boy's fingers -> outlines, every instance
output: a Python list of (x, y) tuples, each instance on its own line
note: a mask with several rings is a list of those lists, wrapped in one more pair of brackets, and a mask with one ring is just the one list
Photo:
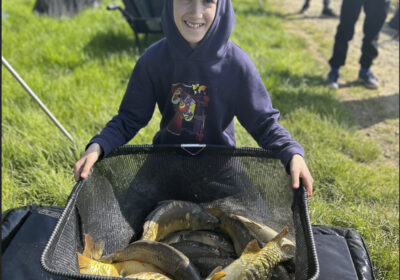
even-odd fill
[(84, 162), (84, 160), (79, 160), (74, 166), (74, 175), (75, 181), (79, 181), (80, 177), (80, 174), (82, 169), (82, 165)]
[(292, 184), (293, 188), (297, 189), (298, 187), (299, 189), (299, 175), (300, 175), (298, 171), (296, 170), (292, 170), (291, 173), (292, 180)]
[(85, 178), (88, 176), (92, 167), (97, 160), (97, 158), (98, 157), (89, 155), (90, 156), (86, 157), (86, 160), (81, 173), (80, 176), (80, 177)]
[(303, 177), (305, 178), (302, 178), (303, 183), (306, 189), (307, 189), (308, 195), (310, 197), (312, 196), (313, 186), (313, 179), (310, 174), (306, 174), (308, 175)]

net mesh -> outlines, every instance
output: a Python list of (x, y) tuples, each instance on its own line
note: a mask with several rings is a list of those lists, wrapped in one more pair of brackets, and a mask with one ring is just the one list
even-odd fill
[(308, 215), (306, 196), (304, 190), (293, 192), (290, 184), (291, 180), (279, 160), (272, 158), (270, 152), (259, 149), (219, 147), (184, 148), (175, 146), (125, 146), (116, 150), (106, 158), (96, 164), (92, 174), (85, 180), (77, 184), (72, 192), (63, 214), (42, 256), (42, 263), (45, 269), (53, 273), (75, 279), (119, 279), (114, 277), (87, 276), (80, 274), (75, 253), (83, 251), (84, 234), (89, 234), (96, 240), (105, 240), (104, 254), (108, 254), (125, 247), (131, 242), (140, 238), (145, 217), (163, 200), (181, 200), (194, 202), (206, 207), (216, 208), (231, 213), (240, 215), (257, 222), (265, 224), (278, 232), (285, 226), (289, 227), (288, 238), (296, 244), (295, 270), (296, 279), (314, 279), (318, 273), (318, 268)]

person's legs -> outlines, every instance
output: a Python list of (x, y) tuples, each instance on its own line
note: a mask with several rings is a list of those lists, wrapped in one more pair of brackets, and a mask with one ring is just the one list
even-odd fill
[(337, 17), (337, 16), (330, 7), (330, 0), (323, 0), (323, 5), (322, 16), (333, 17)]
[(347, 54), (348, 46), (348, 42), (353, 38), (355, 25), (360, 13), (363, 0), (343, 0), (341, 8), (340, 20), (335, 37), (335, 41), (333, 49), (333, 54), (329, 61), (331, 68), (326, 81), (328, 86), (335, 89), (338, 89), (339, 68), (345, 64)]
[(310, 0), (305, 0), (305, 1), (302, 8), (301, 7), (300, 13), (304, 13), (309, 7), (309, 4)]
[(379, 33), (384, 23), (387, 16), (390, 1), (386, 0), (366, 0), (364, 5), (365, 19), (363, 27), (364, 36), (361, 50), (362, 54), (360, 59), (360, 63), (362, 68), (368, 68), (372, 65), (372, 61), (378, 56), (378, 49), (377, 44)]
[(344, 65), (346, 59), (348, 47), (348, 42), (353, 38), (355, 25), (360, 13), (363, 0), (343, 0), (341, 9), (340, 20), (335, 37), (335, 41), (333, 50), (333, 54), (330, 60), (329, 59), (329, 64), (334, 68), (338, 68)]
[(378, 55), (378, 44), (377, 44), (379, 33), (386, 19), (390, 2), (387, 0), (366, 0), (364, 7), (364, 11), (366, 15), (363, 27), (364, 36), (361, 50), (362, 54), (359, 61), (361, 66), (358, 77), (359, 81), (363, 83), (368, 88), (374, 89), (379, 87), (379, 82), (373, 74), (370, 69), (372, 62)]

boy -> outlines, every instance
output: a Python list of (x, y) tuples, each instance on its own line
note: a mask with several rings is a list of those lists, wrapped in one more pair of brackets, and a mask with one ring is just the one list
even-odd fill
[(162, 16), (163, 31), (166, 37), (150, 46), (135, 65), (128, 87), (117, 114), (98, 135), (92, 138), (84, 155), (75, 165), (74, 170), (75, 179), (86, 178), (92, 166), (100, 157), (104, 157), (113, 149), (130, 141), (138, 131), (149, 122), (157, 102), (162, 115), (160, 127), (153, 140), (153, 144), (166, 144), (197, 143), (234, 146), (235, 140), (233, 119), (235, 115), (241, 123), (263, 148), (277, 150), (276, 155), (291, 174), (293, 187), (298, 189), (300, 177), (311, 197), (313, 180), (303, 157), (303, 149), (277, 121), (280, 112), (273, 108), (267, 92), (257, 71), (247, 55), (236, 45), (228, 40), (234, 25), (234, 14), (230, 0), (166, 0)]

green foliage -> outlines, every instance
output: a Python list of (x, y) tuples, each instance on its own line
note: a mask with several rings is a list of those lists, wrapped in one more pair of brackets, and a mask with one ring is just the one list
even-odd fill
[[(73, 18), (56, 19), (32, 14), (34, 0), (2, 1), (2, 11), (9, 15), (2, 20), (2, 54), (65, 127), (74, 137), (75, 143), (71, 144), (3, 66), (2, 76), (2, 210), (32, 204), (63, 206), (74, 184), (72, 169), (89, 139), (100, 131), (116, 112), (125, 90), (131, 71), (140, 55), (131, 29), (118, 13), (106, 11), (107, 0), (97, 8), (88, 9)], [(275, 107), (281, 110), (281, 122), (304, 147), (308, 164), (315, 180), (315, 191), (310, 203), (310, 215), (313, 223), (350, 227), (360, 231), (368, 243), (378, 279), (398, 279), (398, 196), (398, 170), (381, 162), (381, 149), (372, 142), (357, 134), (353, 120), (333, 92), (324, 87), (324, 68), (308, 53), (304, 39), (297, 37), (286, 29), (284, 16), (272, 7), (267, 7), (266, 11), (260, 11), (256, 1), (252, 0), (232, 1), (236, 12), (236, 24), (231, 39), (245, 50), (255, 64), (270, 94)], [(129, 144), (150, 144), (153, 136), (158, 129), (160, 114), (156, 111), (152, 120)], [(237, 145), (257, 147), (256, 143), (236, 121)]]

